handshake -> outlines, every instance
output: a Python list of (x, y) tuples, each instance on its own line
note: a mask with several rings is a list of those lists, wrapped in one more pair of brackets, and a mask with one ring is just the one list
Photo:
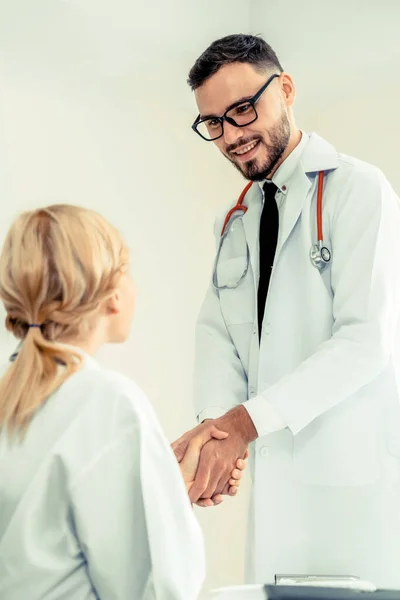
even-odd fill
[(182, 436), (172, 444), (172, 448), (178, 461), (188, 492), (191, 502), (204, 507), (214, 506), (222, 502), (222, 495), (234, 496), (237, 492), (248, 455), (248, 444), (257, 438), (257, 432), (251, 419), (243, 405), (236, 407), (218, 419), (207, 420)]

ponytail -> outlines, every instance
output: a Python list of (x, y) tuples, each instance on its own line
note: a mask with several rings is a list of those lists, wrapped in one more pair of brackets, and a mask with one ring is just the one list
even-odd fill
[(67, 346), (58, 345), (45, 340), (39, 327), (29, 327), (17, 356), (0, 380), (0, 427), (5, 426), (10, 432), (16, 429), (25, 430), (33, 416), (45, 399), (50, 395), (71, 375), (80, 369), (82, 362), (82, 357), (74, 349)]

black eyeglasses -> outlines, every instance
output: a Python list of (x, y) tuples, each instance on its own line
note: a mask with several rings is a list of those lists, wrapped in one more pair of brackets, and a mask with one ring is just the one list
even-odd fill
[(212, 116), (207, 116), (201, 119), (199, 114), (191, 128), (206, 141), (213, 141), (222, 137), (224, 132), (223, 125), (224, 120), (236, 127), (243, 127), (248, 125), (257, 120), (258, 116), (255, 105), (270, 84), (280, 74), (273, 74), (256, 94), (250, 99), (236, 103), (229, 108), (222, 117)]

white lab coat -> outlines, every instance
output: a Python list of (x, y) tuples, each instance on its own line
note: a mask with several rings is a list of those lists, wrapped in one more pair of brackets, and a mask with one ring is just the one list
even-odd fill
[(143, 392), (130, 380), (119, 374), (101, 369), (93, 358), (86, 356), (83, 369), (64, 383), (35, 415), (22, 444), (10, 446), (4, 432), (0, 433), (0, 600), (178, 600), (196, 600), (204, 577), (205, 565), (202, 535), (193, 513), (175, 457)]
[[(249, 209), (243, 219), (251, 261), (249, 272), (238, 288), (216, 291), (211, 284), (198, 321), (196, 340), (195, 402), (198, 419), (215, 418), (244, 401), (260, 435), (251, 448), (252, 491), (247, 556), (247, 582), (271, 582), (276, 573), (353, 574), (375, 581), (379, 585), (400, 586), (400, 407), (399, 398), (400, 354), (399, 316), (400, 312), (400, 202), (382, 173), (375, 167), (337, 153), (333, 147), (313, 133), (285, 182), (283, 163), (273, 180), (286, 194), (279, 200), (280, 226), (278, 244), (265, 311), (261, 340), (259, 344), (256, 313), (259, 250), (258, 235), (263, 193), (255, 183), (244, 200)], [(316, 205), (317, 171), (326, 170), (323, 204), (324, 239), (332, 251), (332, 262), (322, 274), (310, 264), (310, 245), (316, 243)], [(271, 407), (284, 422), (287, 428), (269, 434)], [(229, 281), (236, 262), (225, 256), (218, 275)], [(218, 244), (226, 210), (216, 221), (215, 231)]]

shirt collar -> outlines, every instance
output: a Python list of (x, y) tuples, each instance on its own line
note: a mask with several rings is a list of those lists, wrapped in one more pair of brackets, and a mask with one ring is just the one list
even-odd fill
[[(298, 144), (278, 168), (272, 177), (272, 182), (277, 186), (278, 190), (284, 194), (287, 192), (289, 185), (290, 179), (293, 173), (294, 172), (302, 154), (309, 141), (309, 137), (305, 132), (301, 131), (301, 139)], [(258, 182), (258, 183), (262, 191), (265, 181)]]
[(98, 369), (100, 368), (98, 363), (97, 360), (79, 347), (71, 344), (58, 344), (58, 345), (67, 347), (76, 351), (76, 353), (80, 355), (82, 357), (83, 361), (83, 366), (86, 368), (94, 369)]

